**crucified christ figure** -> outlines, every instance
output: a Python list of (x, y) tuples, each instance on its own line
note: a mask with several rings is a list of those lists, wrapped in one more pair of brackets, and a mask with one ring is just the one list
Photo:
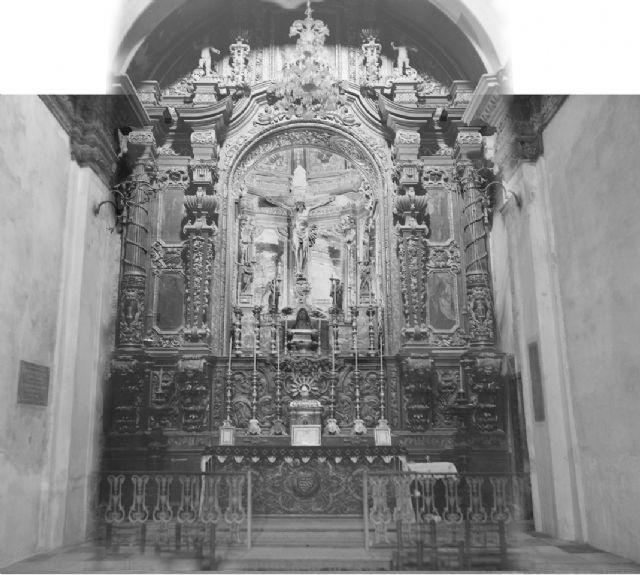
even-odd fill
[(302, 200), (296, 200), (293, 206), (270, 197), (254, 192), (254, 194), (259, 196), (269, 203), (286, 211), (290, 222), (289, 235), (291, 242), (294, 259), (296, 277), (307, 277), (307, 271), (309, 256), (309, 250), (314, 244), (317, 237), (317, 226), (309, 222), (311, 212), (323, 206), (330, 204), (335, 200), (335, 196), (328, 197), (318, 200), (312, 204), (308, 205)]
[(321, 197), (312, 203), (307, 203), (305, 196), (308, 190), (306, 172), (302, 166), (298, 165), (295, 170), (291, 188), (292, 196), (276, 198), (254, 190), (248, 192), (262, 198), (271, 205), (284, 209), (288, 216), (290, 224), (289, 233), (294, 259), (296, 277), (302, 277), (306, 279), (310, 248), (314, 245), (317, 235), (317, 226), (309, 221), (311, 212), (321, 207), (332, 203), (338, 195), (346, 194), (355, 191), (350, 187), (336, 192), (330, 196)]

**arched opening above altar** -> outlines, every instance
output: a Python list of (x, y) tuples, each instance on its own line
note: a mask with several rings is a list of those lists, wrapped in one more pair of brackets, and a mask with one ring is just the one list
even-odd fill
[[(379, 308), (382, 303), (382, 239), (377, 232), (380, 207), (365, 176), (350, 158), (326, 147), (310, 144), (273, 149), (255, 161), (244, 174), (236, 209), (237, 233), (234, 257), (237, 272), (232, 290), (236, 355), (251, 353), (257, 332), (257, 353), (275, 353), (274, 344), (284, 352), (313, 353), (329, 355), (337, 343), (336, 353), (351, 353), (355, 345), (368, 350), (369, 330), (366, 325), (355, 325), (359, 344), (350, 345), (354, 318), (361, 307)], [(338, 328), (334, 343), (331, 325)], [(273, 323), (283, 332), (273, 334)]]

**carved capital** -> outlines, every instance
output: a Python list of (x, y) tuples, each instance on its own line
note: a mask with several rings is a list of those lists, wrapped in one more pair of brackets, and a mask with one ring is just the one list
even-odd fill
[(458, 129), (454, 153), (457, 158), (464, 159), (474, 159), (482, 156), (482, 144), (483, 140), (479, 128), (471, 127), (462, 127)]
[(151, 129), (136, 130), (132, 131), (128, 136), (128, 146), (131, 147), (139, 146), (145, 148), (155, 148), (156, 144), (156, 140), (154, 135)]
[(195, 131), (191, 134), (190, 139), (191, 143), (195, 145), (210, 145), (215, 146), (217, 143), (217, 139), (215, 130), (202, 130), (200, 131)]
[(421, 140), (420, 135), (417, 130), (399, 129), (396, 133), (393, 149), (394, 154), (399, 160), (410, 159), (417, 159)]

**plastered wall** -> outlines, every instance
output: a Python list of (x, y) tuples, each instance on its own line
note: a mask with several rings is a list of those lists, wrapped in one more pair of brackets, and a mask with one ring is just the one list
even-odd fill
[[(496, 214), (491, 240), (498, 326), (502, 348), (515, 354), (522, 376), (536, 520), (536, 528), (565, 539), (586, 541), (594, 546), (639, 561), (640, 510), (640, 425), (637, 411), (640, 404), (640, 363), (637, 344), (640, 321), (640, 274), (637, 264), (640, 247), (640, 197), (636, 191), (640, 176), (640, 96), (569, 96), (543, 133), (545, 154), (535, 163), (522, 163), (506, 187), (519, 196), (521, 207), (511, 198)], [(528, 344), (535, 341), (539, 346), (545, 419), (537, 422), (534, 415), (532, 379), (529, 367)]]
[[(0, 109), (6, 121), (0, 125), (0, 215), (4, 251), (0, 297), (0, 435), (0, 567), (40, 552), (83, 540), (89, 527), (87, 502), (91, 494), (91, 478), (97, 467), (104, 371), (113, 341), (114, 304), (118, 269), (120, 237), (107, 231), (112, 216), (106, 208), (97, 219), (92, 212), (96, 202), (107, 198), (109, 192), (90, 168), (81, 168), (71, 161), (68, 137), (38, 96), (0, 96)], [(48, 406), (42, 407), (17, 403), (18, 372), (20, 359), (46, 366), (50, 369)]]
[(640, 195), (637, 190), (640, 179), (640, 96), (575, 96), (569, 98), (545, 131), (544, 138), (549, 204), (554, 230), (570, 383), (569, 393), (573, 404), (579, 461), (583, 476), (585, 528), (587, 540), (595, 546), (640, 561), (640, 480), (640, 416), (640, 354), (638, 350), (640, 323)]

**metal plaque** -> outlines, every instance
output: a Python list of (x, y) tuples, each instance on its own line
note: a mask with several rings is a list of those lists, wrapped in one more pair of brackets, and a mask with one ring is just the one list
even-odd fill
[(44, 366), (21, 360), (20, 365), (18, 388), (18, 403), (28, 404), (42, 406), (48, 406), (49, 377), (50, 373), (49, 367)]

